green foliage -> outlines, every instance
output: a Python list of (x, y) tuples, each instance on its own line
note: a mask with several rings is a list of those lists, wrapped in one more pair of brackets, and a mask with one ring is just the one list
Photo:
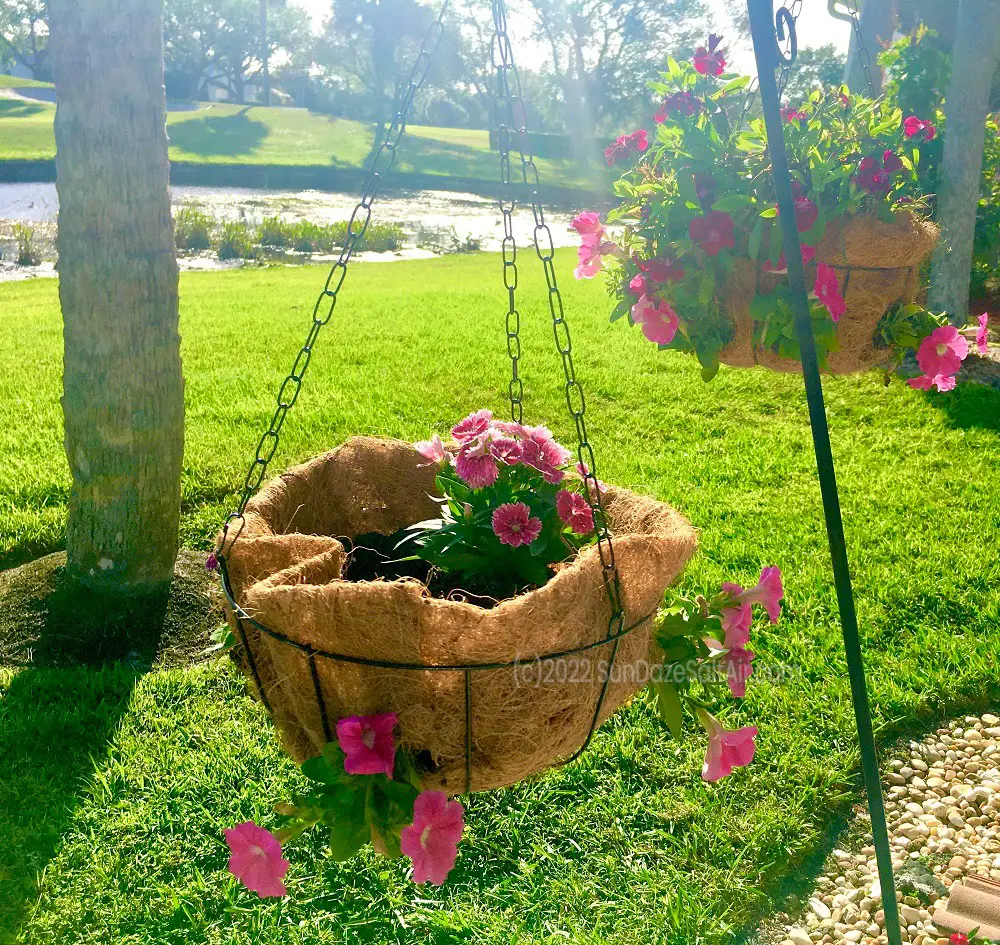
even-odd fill
[(201, 251), (211, 248), (212, 244), (212, 231), (214, 227), (213, 218), (194, 207), (181, 207), (174, 216), (174, 229), (175, 243), (178, 250)]
[(217, 244), (217, 252), (220, 260), (239, 259), (247, 260), (256, 258), (255, 239), (255, 234), (250, 225), (242, 221), (227, 221), (220, 228)]
[(34, 243), (34, 228), (28, 223), (18, 222), (13, 225), (13, 233), (16, 244), (16, 263), (21, 266), (37, 266), (40, 262), (40, 256)]
[(397, 747), (393, 779), (383, 774), (368, 775), (348, 774), (344, 766), (345, 755), (336, 741), (327, 743), (321, 755), (307, 759), (302, 766), (302, 773), (311, 782), (309, 791), (295, 796), (292, 801), (276, 806), (282, 820), (277, 835), (282, 842), (295, 838), (318, 824), (328, 828), (330, 854), (335, 861), (350, 859), (369, 841), (377, 838), (386, 855), (391, 858), (400, 857), (400, 832), (413, 821), (413, 805), (421, 789), (421, 782), (412, 755)]
[[(289, 248), (306, 253), (331, 253), (343, 247), (347, 238), (347, 221), (328, 224), (318, 224), (307, 221), (286, 221), (277, 216), (270, 216), (263, 219), (257, 230), (257, 239), (260, 245), (276, 248)], [(361, 250), (381, 252), (398, 250), (405, 241), (405, 234), (402, 228), (396, 224), (383, 224), (371, 222), (357, 247)]]
[(883, 346), (894, 350), (896, 359), (894, 366), (898, 366), (907, 351), (916, 351), (922, 340), (933, 332), (935, 328), (948, 324), (947, 314), (934, 315), (919, 305), (911, 304), (896, 304), (887, 311), (876, 328), (875, 337)]

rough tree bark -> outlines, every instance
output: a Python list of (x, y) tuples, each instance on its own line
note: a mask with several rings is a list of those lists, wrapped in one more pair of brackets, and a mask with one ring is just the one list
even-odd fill
[(178, 325), (178, 275), (170, 212), (162, 42), (162, 0), (50, 0), (51, 52), (58, 105), (55, 123), (57, 158), (59, 289), (64, 322), (64, 395), (65, 448), (72, 476), (67, 533), (68, 577), (85, 586), (110, 593), (161, 591), (169, 584), (177, 551), (184, 412)]
[(951, 75), (945, 101), (946, 131), (940, 173), (937, 218), (943, 235), (933, 258), (931, 284), (928, 301), (931, 311), (946, 311), (954, 324), (963, 325), (968, 317), (970, 276), (972, 267), (976, 212), (981, 190), (982, 160), (985, 137), (985, 117), (989, 108), (990, 87), (1000, 45), (1000, 0), (959, 0)]

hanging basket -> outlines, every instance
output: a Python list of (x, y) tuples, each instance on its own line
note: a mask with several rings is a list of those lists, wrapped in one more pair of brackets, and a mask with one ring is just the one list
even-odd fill
[[(815, 281), (817, 263), (826, 263), (836, 270), (839, 287), (848, 307), (838, 323), (836, 334), (841, 349), (828, 355), (827, 368), (831, 374), (851, 374), (888, 364), (893, 351), (876, 343), (874, 335), (878, 323), (892, 304), (915, 302), (920, 292), (920, 265), (930, 254), (939, 236), (936, 225), (902, 213), (891, 224), (865, 214), (831, 222), (810, 264), (805, 267), (807, 287)], [(741, 258), (720, 292), (720, 306), (734, 324), (734, 339), (720, 352), (719, 361), (737, 367), (763, 366), (779, 372), (801, 373), (801, 362), (754, 345), (754, 320), (750, 307), (756, 295), (770, 293), (788, 277), (761, 271), (761, 262)]]
[(244, 528), (225, 557), (230, 620), (246, 647), (243, 664), (273, 716), (287, 750), (298, 762), (321, 751), (341, 717), (389, 712), (398, 714), (402, 745), (415, 752), (428, 771), (423, 783), (453, 794), (504, 787), (575, 755), (599, 725), (646, 683), (653, 616), (663, 594), (696, 549), (696, 530), (671, 506), (610, 486), (604, 495), (621, 585), (625, 621), (609, 639), (610, 606), (599, 549), (590, 545), (543, 586), (488, 609), (465, 602), (433, 598), (419, 580), (353, 581), (341, 579), (345, 546), (336, 539), (375, 532), (386, 535), (439, 513), (433, 500), (434, 472), (408, 443), (359, 436), (268, 483), (246, 507)]

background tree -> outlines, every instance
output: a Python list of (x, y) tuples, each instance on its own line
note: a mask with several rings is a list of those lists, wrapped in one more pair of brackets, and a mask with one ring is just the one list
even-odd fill
[(939, 181), (937, 220), (942, 230), (942, 239), (934, 254), (929, 304), (933, 310), (948, 312), (956, 323), (963, 324), (967, 319), (977, 210), (981, 191), (983, 154), (985, 139), (985, 117), (988, 110), (991, 84), (1000, 51), (1000, 0), (959, 0), (950, 78), (944, 106), (946, 129)]
[[(860, 9), (859, 28), (864, 45), (870, 58), (873, 93), (876, 97), (882, 93), (882, 72), (876, 62), (876, 57), (885, 45), (891, 41), (895, 27), (899, 0), (854, 0), (854, 6)], [(868, 83), (859, 51), (856, 32), (852, 30), (843, 80), (852, 91), (869, 94)], [(839, 6), (843, 9), (849, 8), (849, 4), (841, 0)]]
[(650, 96), (645, 85), (664, 64), (667, 50), (677, 58), (686, 55), (707, 32), (706, 8), (700, 0), (528, 0), (537, 26), (547, 48), (549, 65), (559, 85), (566, 108), (567, 126), (582, 152), (589, 155), (596, 132), (615, 132), (648, 111)]
[(178, 325), (178, 278), (170, 211), (162, 45), (162, 0), (50, 0), (51, 54), (58, 101), (55, 122), (57, 158), (59, 290), (64, 322), (64, 394), (65, 447), (72, 478), (67, 529), (67, 574), (79, 584), (114, 593), (162, 590), (171, 580), (178, 544), (184, 408)]
[(51, 78), (48, 47), (49, 37), (45, 0), (1, 0), (0, 5), (0, 60), (20, 65), (27, 69), (33, 78), (48, 82)]
[(845, 56), (837, 52), (836, 47), (831, 44), (817, 47), (807, 47), (799, 49), (794, 66), (790, 71), (785, 91), (785, 99), (789, 102), (794, 103), (803, 102), (814, 89), (841, 85), (845, 65)]

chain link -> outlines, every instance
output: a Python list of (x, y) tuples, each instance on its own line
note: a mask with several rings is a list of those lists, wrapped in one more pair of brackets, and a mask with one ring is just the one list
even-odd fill
[[(588, 437), (584, 391), (575, 373), (571, 336), (554, 265), (554, 243), (551, 230), (546, 221), (540, 194), (540, 181), (526, 126), (526, 111), (507, 27), (506, 0), (491, 0), (495, 31), (494, 61), (498, 78), (497, 100), (504, 103), (503, 116), (513, 123), (499, 130), (501, 146), (507, 142), (507, 157), (501, 149), (501, 167), (507, 166), (507, 189), (501, 183), (501, 209), (503, 213), (505, 192), (513, 212), (512, 188), (509, 183), (509, 145), (512, 128), (515, 148), (520, 158), (522, 182), (529, 196), (534, 221), (533, 242), (545, 276), (548, 302), (556, 346), (562, 361), (565, 381), (564, 390), (567, 406), (576, 428), (578, 459), (588, 501), (593, 512), (603, 579), (611, 607), (607, 637), (617, 636), (625, 624), (619, 576), (602, 496), (602, 489), (596, 474), (596, 459)], [(520, 391), (520, 379), (514, 374)], [(516, 373), (517, 362), (512, 361)]]
[(840, 0), (846, 7), (851, 20), (857, 46), (856, 53), (864, 72), (869, 93), (873, 99), (876, 95), (872, 69), (872, 60), (863, 39), (857, 0)]
[[(434, 52), (444, 32), (444, 18), (451, 0), (443, 0), (438, 16), (426, 32), (419, 52), (411, 68), (408, 84), (401, 92), (395, 113), (370, 164), (362, 195), (348, 222), (345, 239), (338, 258), (334, 263), (313, 309), (312, 320), (306, 339), (295, 359), (290, 373), (282, 383), (276, 398), (276, 407), (267, 430), (260, 438), (252, 461), (246, 474), (238, 507), (225, 520), (218, 554), (224, 557), (243, 530), (247, 503), (263, 482), (270, 462), (278, 447), (281, 430), (288, 412), (297, 400), (320, 330), (332, 319), (351, 259), (364, 237), (372, 217), (372, 205), (386, 176), (392, 168), (414, 98), (426, 80)], [(235, 533), (230, 536), (230, 530), (238, 523)]]
[(781, 72), (777, 83), (779, 99), (784, 93), (797, 52), (797, 44), (795, 38), (795, 31), (798, 19), (801, 12), (803, 0), (793, 0), (786, 8), (788, 13), (786, 20), (787, 25), (785, 40), (787, 50), (782, 56), (782, 63)]

